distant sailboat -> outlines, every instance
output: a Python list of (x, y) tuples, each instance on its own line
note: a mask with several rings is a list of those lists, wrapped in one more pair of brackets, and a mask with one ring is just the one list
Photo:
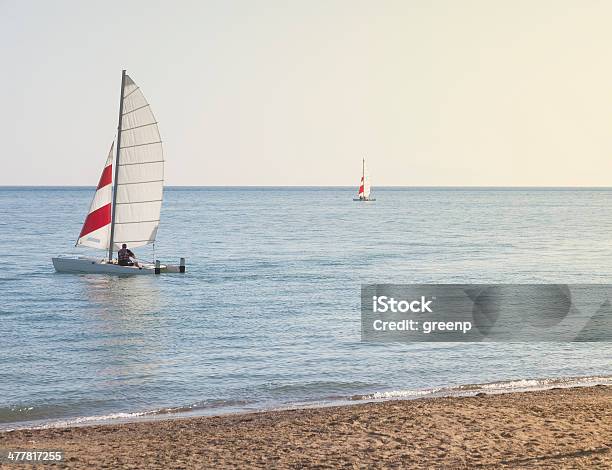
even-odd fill
[(128, 274), (158, 274), (162, 272), (185, 272), (184, 257), (179, 266), (163, 265), (158, 262), (139, 262), (139, 266), (120, 266), (113, 258), (113, 252), (119, 250), (124, 242), (130, 249), (154, 243), (158, 229), (163, 195), (164, 159), (161, 139), (155, 117), (148, 102), (139, 88), (124, 70), (122, 76), (117, 137), (110, 150), (86, 218), (75, 246), (84, 246), (107, 251), (107, 258), (64, 256), (52, 258), (55, 269), (60, 272)]
[(367, 172), (365, 162), (365, 157), (362, 161), (362, 175), (359, 188), (358, 194), (358, 198), (352, 199), (355, 201), (375, 201), (375, 199), (370, 197), (371, 195), (371, 187), (369, 174)]

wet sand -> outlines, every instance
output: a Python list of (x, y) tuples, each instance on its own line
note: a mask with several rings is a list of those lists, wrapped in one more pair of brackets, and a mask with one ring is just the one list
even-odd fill
[[(23, 430), (0, 433), (0, 448), (64, 449), (67, 467), (78, 468), (313, 468), (475, 468), (612, 468), (612, 386), (589, 387), (496, 395), (393, 401), (334, 407), (109, 425), (37, 430)], [(26, 468), (10, 464), (6, 468)]]

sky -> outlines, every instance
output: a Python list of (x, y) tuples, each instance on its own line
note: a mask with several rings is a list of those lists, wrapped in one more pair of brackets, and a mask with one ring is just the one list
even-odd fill
[(105, 2), (0, 0), (0, 136), (2, 140), (0, 185), (96, 185), (116, 129), (121, 71), (124, 67), (146, 95), (157, 118), (164, 143), (166, 185), (358, 185), (362, 157), (366, 157), (374, 186), (612, 186), (612, 62), (610, 58), (612, 2), (589, 0), (470, 0), (374, 1), (342, 0), (180, 1), (129, 0)]

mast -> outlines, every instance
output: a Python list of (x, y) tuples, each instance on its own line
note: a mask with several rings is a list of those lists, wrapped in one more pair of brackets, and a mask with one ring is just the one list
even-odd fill
[(117, 139), (115, 165), (113, 183), (113, 193), (111, 210), (112, 210), (111, 220), (110, 235), (108, 254), (108, 260), (111, 261), (113, 257), (114, 230), (115, 222), (117, 192), (118, 180), (121, 139), (122, 122), (123, 108), (123, 99), (126, 71), (127, 70), (122, 70), (121, 89), (120, 96), (119, 113), (118, 122)]

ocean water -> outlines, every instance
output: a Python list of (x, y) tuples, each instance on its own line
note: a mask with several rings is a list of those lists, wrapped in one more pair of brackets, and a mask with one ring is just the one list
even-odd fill
[[(360, 284), (367, 283), (610, 283), (612, 279), (612, 189), (441, 189), (379, 188), (374, 203), (353, 203), (354, 188), (167, 188), (155, 256), (170, 262), (187, 257), (187, 274), (124, 277), (55, 274), (50, 257), (71, 251), (92, 195), (92, 188), (0, 188), (0, 429), (184, 413), (209, 414), (323, 404), (368, 399), (445, 394), (610, 382), (612, 378), (612, 347), (611, 343), (407, 344), (369, 344), (360, 342)], [(140, 258), (153, 259), (150, 247), (136, 250)]]

